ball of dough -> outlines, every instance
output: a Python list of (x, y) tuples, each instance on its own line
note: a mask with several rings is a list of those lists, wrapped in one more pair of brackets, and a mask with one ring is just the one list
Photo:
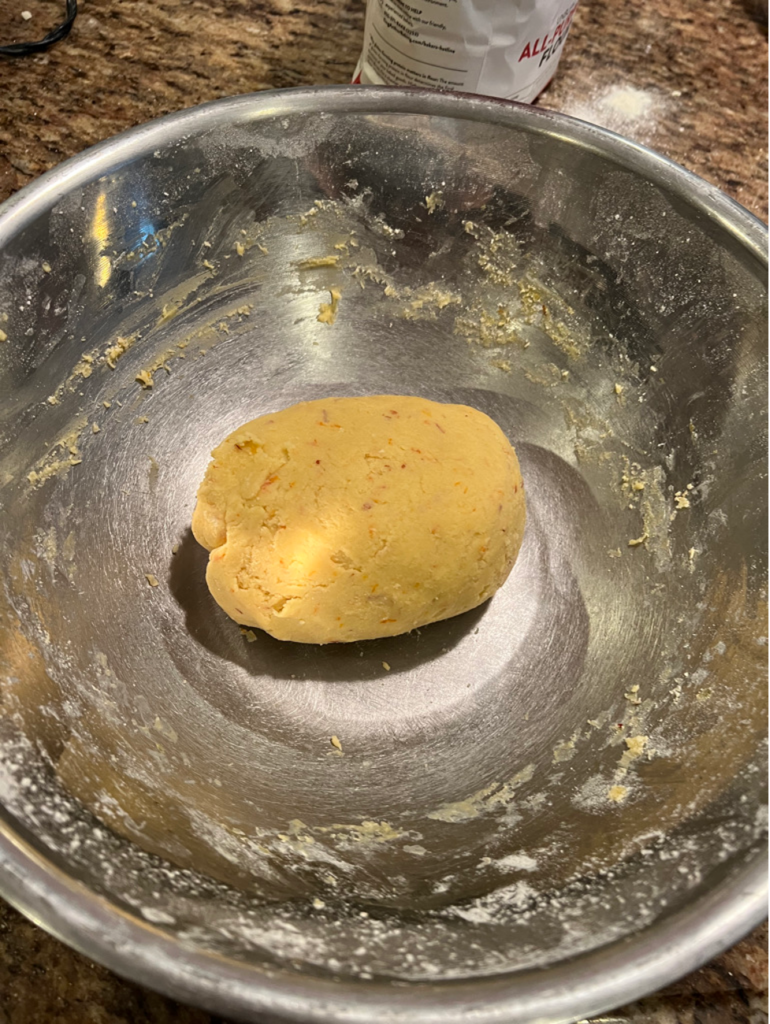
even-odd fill
[(392, 636), (474, 608), (492, 595), (507, 578), (520, 549), (525, 526), (524, 490), (516, 454), (500, 428), (486, 415), (470, 407), (437, 403), (414, 397), (381, 395), (356, 398), (332, 398), (299, 404), (249, 422), (230, 435), (215, 450), (199, 490), (192, 525), (194, 536), (210, 553), (206, 581), (217, 603), (239, 624), (259, 627), (277, 639), (320, 644)]

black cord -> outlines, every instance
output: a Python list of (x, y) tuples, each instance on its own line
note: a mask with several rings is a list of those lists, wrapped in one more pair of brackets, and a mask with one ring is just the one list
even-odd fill
[(69, 34), (77, 14), (77, 0), (66, 0), (66, 13), (65, 20), (42, 39), (38, 41), (4, 45), (0, 46), (0, 56), (15, 57), (22, 57), (43, 51), (63, 39)]

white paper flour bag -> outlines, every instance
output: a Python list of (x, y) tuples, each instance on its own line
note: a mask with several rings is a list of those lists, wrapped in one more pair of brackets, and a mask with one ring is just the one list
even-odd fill
[(531, 103), (554, 76), (577, 4), (568, 0), (367, 0), (364, 47), (353, 79), (354, 83), (411, 86), (475, 93)]

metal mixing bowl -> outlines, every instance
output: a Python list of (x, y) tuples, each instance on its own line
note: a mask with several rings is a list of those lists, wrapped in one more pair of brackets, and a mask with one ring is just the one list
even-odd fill
[[(0, 869), (2, 893), (37, 922), (116, 971), (189, 1001), (251, 1020), (453, 1022), (566, 1021), (622, 1003), (690, 970), (746, 932), (764, 913), (762, 774), (766, 669), (765, 582), (766, 265), (764, 227), (716, 190), (656, 155), (597, 128), (545, 111), (467, 97), (345, 87), (264, 94), (213, 103), (133, 130), (62, 165), (7, 202), (0, 216), (0, 356), (3, 401), (0, 481), (4, 619)], [(305, 398), (404, 392), (473, 405), (493, 416), (516, 444), (528, 489), (528, 526), (522, 553), (505, 587), (483, 608), (398, 638), (319, 649), (242, 632), (215, 605), (204, 585), (205, 554), (188, 531), (195, 495), (212, 447), (241, 422)], [(317, 321), (334, 288), (342, 294), (334, 325)]]

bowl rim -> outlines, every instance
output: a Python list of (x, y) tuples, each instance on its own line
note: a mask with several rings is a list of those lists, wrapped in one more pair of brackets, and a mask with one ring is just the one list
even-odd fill
[[(380, 1020), (403, 1024), (459, 1024), (472, 1018), (478, 1024), (525, 1024), (534, 1020), (568, 1022), (613, 1008), (658, 989), (698, 967), (745, 935), (768, 914), (767, 851), (765, 844), (711, 890), (634, 935), (549, 966), (487, 977), (394, 985), (388, 982), (351, 980), (345, 985), (278, 969), (261, 969), (186, 945), (154, 925), (128, 913), (73, 878), (42, 853), (0, 814), (0, 894), (30, 919), (68, 945), (123, 976), (181, 1000), (247, 1020), (280, 1020), (308, 1024), (368, 1024)], [(150, 121), (91, 147), (36, 179), (0, 206), (0, 250), (18, 231), (69, 191), (118, 169), (123, 163), (212, 128), (299, 113), (408, 114), (482, 121), (572, 142), (633, 171), (695, 207), (767, 268), (767, 228), (757, 217), (715, 187), (658, 153), (605, 129), (547, 109), (477, 96), (377, 86), (325, 86), (262, 92), (213, 101)]]
[(0, 818), (0, 893), (18, 910), (57, 939), (122, 976), (184, 1002), (260, 1024), (283, 1021), (299, 1024), (372, 1024), (379, 1021), (397, 1024), (478, 1024), (564, 1024), (613, 1009), (656, 990), (694, 970), (744, 936), (767, 916), (767, 845), (759, 843), (754, 857), (699, 899), (627, 939), (618, 940), (553, 965), (495, 976), (393, 985), (386, 981), (353, 981), (345, 988), (331, 979), (311, 977), (279, 969), (262, 970), (180, 942), (161, 929), (127, 913), (67, 874), (20, 837), (13, 835)]

